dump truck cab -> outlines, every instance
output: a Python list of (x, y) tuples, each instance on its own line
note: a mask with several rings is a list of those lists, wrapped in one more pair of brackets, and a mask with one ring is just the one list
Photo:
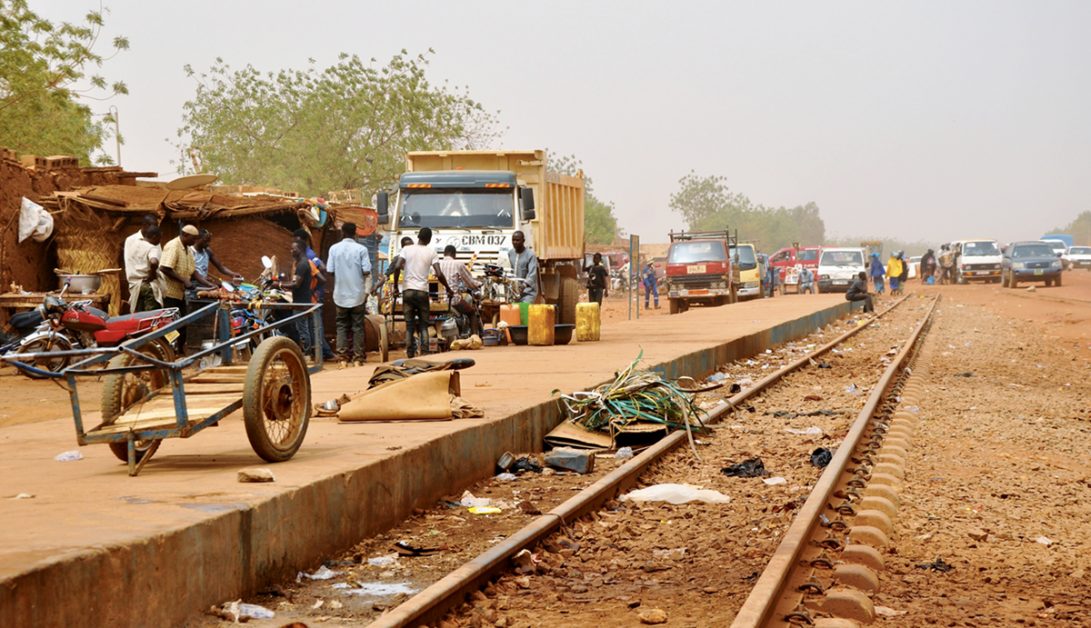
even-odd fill
[(666, 279), (670, 314), (685, 312), (692, 304), (719, 305), (736, 302), (738, 278), (733, 275), (731, 248), (736, 240), (725, 230), (700, 232), (670, 232), (671, 244), (668, 251), (666, 269)]
[[(498, 265), (511, 273), (509, 255), (513, 233), (523, 231), (526, 245), (539, 259), (539, 272), (536, 280), (540, 299), (557, 306), (559, 323), (574, 323), (579, 291), (578, 279), (584, 251), (584, 182), (582, 172), (572, 176), (547, 171), (545, 151), (474, 151), (408, 152), (405, 173), (400, 176), (393, 200), (383, 191), (376, 198), (381, 223), (388, 224), (391, 232), (389, 255), (392, 259), (398, 253), (402, 236), (416, 237), (422, 227), (432, 228), (432, 246), (439, 255), (447, 245), (454, 245), (457, 259), (468, 264), (474, 277), (483, 278), (485, 266)], [(434, 283), (432, 310), (445, 311), (448, 305), (439, 285)]]

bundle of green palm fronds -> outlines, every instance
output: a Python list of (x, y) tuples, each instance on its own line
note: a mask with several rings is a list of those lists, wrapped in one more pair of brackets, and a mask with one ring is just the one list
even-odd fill
[(704, 430), (705, 412), (695, 405), (692, 398), (692, 392), (688, 392), (654, 372), (637, 369), (642, 354), (624, 370), (616, 374), (614, 381), (600, 386), (591, 391), (581, 391), (559, 395), (571, 421), (590, 430), (615, 432), (634, 422), (656, 423), (664, 425), (671, 429), (686, 429), (692, 442), (692, 430)]

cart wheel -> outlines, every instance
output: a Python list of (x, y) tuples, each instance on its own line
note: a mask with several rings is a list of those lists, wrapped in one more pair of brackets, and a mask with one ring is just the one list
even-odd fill
[(286, 336), (266, 338), (258, 347), (248, 366), (243, 395), (244, 421), (248, 438), (254, 451), (267, 462), (279, 462), (291, 459), (302, 443), (310, 419), (311, 401), (309, 375), (303, 355), (297, 344)]
[(379, 349), (381, 361), (385, 363), (389, 360), (389, 351), (390, 347), (389, 340), (389, 333), (385, 318), (383, 322), (379, 327)]
[[(143, 400), (155, 391), (169, 385), (169, 375), (165, 369), (154, 369), (143, 371), (109, 374), (104, 377), (101, 407), (102, 425), (111, 425), (130, 407)], [(156, 359), (164, 361), (174, 361), (174, 352), (167, 341), (154, 341), (143, 348), (142, 352)], [(128, 462), (127, 442), (112, 442), (107, 444), (116, 457), (123, 462)], [(140, 362), (128, 354), (121, 354), (111, 359), (108, 368), (129, 366)], [(140, 462), (148, 451), (152, 450), (155, 441), (135, 441), (136, 462)]]
[[(64, 336), (60, 334), (51, 334), (32, 341), (18, 348), (16, 353), (46, 353), (54, 351), (67, 351), (72, 349), (71, 342)], [(67, 367), (70, 361), (70, 357), (55, 357), (51, 358), (40, 358), (33, 361), (30, 366), (53, 372), (57, 372)], [(43, 379), (46, 377), (29, 371), (22, 371), (25, 375), (33, 379)]]

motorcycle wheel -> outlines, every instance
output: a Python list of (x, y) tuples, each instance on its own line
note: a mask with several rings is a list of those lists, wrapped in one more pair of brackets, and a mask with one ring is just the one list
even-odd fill
[[(15, 353), (46, 353), (56, 351), (66, 351), (72, 349), (72, 343), (68, 338), (60, 334), (50, 334), (30, 341), (17, 349)], [(33, 361), (31, 365), (39, 369), (57, 372), (67, 367), (71, 360), (69, 356), (59, 356), (54, 358), (40, 358)], [(25, 375), (33, 379), (46, 379), (46, 376), (24, 371)]]

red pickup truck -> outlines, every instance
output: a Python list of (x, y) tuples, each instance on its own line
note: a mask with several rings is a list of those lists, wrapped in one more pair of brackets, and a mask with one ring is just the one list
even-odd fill
[(779, 282), (784, 282), (787, 269), (797, 266), (809, 268), (817, 276), (821, 247), (804, 247), (794, 246), (780, 249), (770, 257), (770, 264), (777, 269)]

